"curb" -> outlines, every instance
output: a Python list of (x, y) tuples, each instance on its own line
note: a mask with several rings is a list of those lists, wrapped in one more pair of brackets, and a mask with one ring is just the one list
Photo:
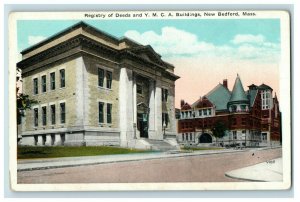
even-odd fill
[(245, 178), (235, 177), (230, 175), (226, 173), (225, 172), (225, 176), (232, 179), (236, 179), (245, 181), (256, 182), (266, 182), (268, 181), (260, 180), (256, 180)]

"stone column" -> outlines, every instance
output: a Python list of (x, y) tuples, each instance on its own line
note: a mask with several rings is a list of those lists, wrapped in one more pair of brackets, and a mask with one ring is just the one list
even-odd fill
[(154, 80), (150, 80), (149, 83), (149, 109), (150, 107), (149, 116), (149, 128), (148, 132), (149, 136), (149, 139), (156, 139), (156, 124), (155, 103), (155, 82)]
[(152, 139), (156, 139), (161, 140), (163, 139), (162, 120), (162, 97), (161, 80), (159, 79), (156, 80), (155, 93), (155, 123), (156, 137)]
[(136, 77), (136, 73), (133, 73), (133, 123), (134, 123), (136, 127), (134, 129), (135, 134), (134, 134), (138, 140), (140, 138), (138, 133), (137, 132), (137, 92)]
[(132, 74), (132, 70), (130, 70), (124, 67), (121, 67), (120, 71), (119, 88), (119, 105), (120, 114), (119, 118), (120, 126), (120, 144), (123, 148), (128, 146), (128, 141), (133, 139), (134, 135), (133, 128), (133, 113), (134, 115), (133, 108), (133, 87)]

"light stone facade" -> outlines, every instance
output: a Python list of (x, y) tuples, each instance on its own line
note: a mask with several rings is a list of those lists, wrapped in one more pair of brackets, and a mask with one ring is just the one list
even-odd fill
[[(39, 102), (30, 111), (26, 111), (26, 115), (23, 119), (21, 133), (22, 137), (21, 144), (26, 145), (48, 146), (57, 145), (116, 145), (124, 147), (152, 148), (146, 140), (167, 140), (173, 144), (176, 136), (175, 108), (174, 104), (175, 92), (175, 82), (179, 77), (174, 74), (174, 66), (161, 60), (160, 56), (149, 46), (143, 46), (126, 38), (118, 39), (104, 33), (84, 23), (81, 22), (22, 52), (23, 60), (16, 65), (23, 70), (23, 92)], [(55, 89), (51, 89), (51, 82), (50, 78), (55, 72)], [(65, 86), (61, 87), (61, 69), (65, 71), (64, 77)], [(42, 92), (42, 80), (46, 75), (46, 92)], [(34, 79), (37, 79), (38, 93), (34, 94)], [(62, 124), (63, 110), (62, 105), (65, 105), (65, 122)], [(167, 120), (163, 123), (162, 112), (168, 115)], [(55, 105), (55, 123), (53, 124), (53, 107)], [(37, 126), (35, 126), (36, 109), (38, 113)], [(162, 100), (162, 96), (167, 96), (166, 100)], [(46, 106), (46, 114), (42, 113)]]

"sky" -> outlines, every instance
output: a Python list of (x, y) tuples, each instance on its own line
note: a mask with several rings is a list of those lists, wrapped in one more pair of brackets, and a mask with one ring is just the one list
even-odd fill
[[(145, 45), (150, 45), (161, 55), (163, 60), (173, 64), (175, 67), (175, 74), (179, 75), (181, 78), (176, 81), (175, 100), (175, 106), (179, 107), (181, 98), (191, 104), (196, 101), (199, 97), (206, 94), (218, 84), (223, 82), (223, 79), (228, 79), (228, 86), (231, 91), (236, 77), (238, 73), (245, 89), (253, 83), (257, 85), (264, 83), (270, 86), (280, 99), (279, 84), (280, 42), (280, 19), (180, 19), (158, 20), (131, 20), (86, 20), (85, 22), (118, 38), (125, 36)], [(17, 23), (18, 50), (19, 52), (78, 22), (77, 20), (22, 20)]]

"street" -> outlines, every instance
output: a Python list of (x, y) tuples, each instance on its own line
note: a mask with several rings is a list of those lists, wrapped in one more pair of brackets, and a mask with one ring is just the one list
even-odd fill
[(257, 151), (249, 150), (243, 152), (215, 154), (207, 155), (160, 159), (113, 163), (72, 167), (68, 167), (42, 170), (26, 171), (18, 171), (18, 183), (26, 183), (30, 184), (39, 183), (127, 183), (150, 182), (238, 182), (239, 180), (229, 178), (224, 176), (225, 172), (245, 167), (283, 156), (281, 147), (276, 149), (262, 150)]

